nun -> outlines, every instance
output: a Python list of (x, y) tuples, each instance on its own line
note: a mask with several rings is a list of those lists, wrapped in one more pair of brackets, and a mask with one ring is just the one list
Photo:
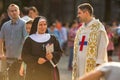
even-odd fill
[(25, 80), (60, 80), (59, 73), (57, 66), (57, 64), (59, 61), (62, 55), (63, 51), (61, 48), (59, 43), (55, 36), (51, 35), (47, 33), (46, 34), (47, 26), (47, 20), (46, 18), (42, 16), (39, 16), (35, 18), (32, 25), (29, 37), (27, 37), (27, 39), (25, 41), (22, 51), (22, 57), (23, 61), (27, 64), (26, 75)]

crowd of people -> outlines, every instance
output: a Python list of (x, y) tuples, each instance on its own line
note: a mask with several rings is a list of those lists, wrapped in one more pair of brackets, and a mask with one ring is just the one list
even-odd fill
[[(0, 59), (5, 58), (7, 63), (7, 65), (11, 65), (9, 71), (8, 70), (9, 76), (9, 80), (60, 80), (59, 70), (57, 66), (56, 66), (63, 54), (64, 55), (69, 56), (68, 66), (68, 70), (73, 72), (72, 73), (72, 80), (94, 80), (89, 76), (94, 76), (95, 73), (97, 75), (96, 76), (92, 78), (97, 79), (99, 78), (103, 75), (104, 71), (106, 76), (108, 71), (104, 70), (105, 66), (96, 69), (95, 70), (96, 66), (102, 65), (104, 63), (112, 61), (112, 56), (114, 55), (118, 55), (120, 61), (120, 26), (115, 20), (112, 24), (110, 23), (103, 23), (101, 22), (93, 16), (94, 10), (92, 6), (88, 3), (83, 3), (78, 6), (78, 13), (77, 18), (78, 16), (79, 20), (80, 21), (74, 20), (70, 23), (63, 23), (59, 20), (56, 19), (56, 20), (48, 25), (47, 18), (43, 17), (45, 16), (40, 16), (40, 14), (35, 7), (24, 7), (22, 11), (20, 11), (19, 6), (15, 4), (11, 4), (8, 6), (7, 13), (4, 12), (1, 16), (0, 21)], [(120, 77), (115, 76), (113, 76), (117, 78), (112, 78), (111, 80), (116, 80)], [(87, 75), (88, 76), (84, 75), (94, 70), (96, 71), (94, 72), (93, 72)], [(111, 73), (113, 74), (116, 72), (113, 70), (115, 72)], [(118, 66), (114, 65), (116, 66), (114, 69)], [(109, 79), (106, 80), (110, 80), (110, 78)], [(109, 68), (112, 69), (114, 68)]]

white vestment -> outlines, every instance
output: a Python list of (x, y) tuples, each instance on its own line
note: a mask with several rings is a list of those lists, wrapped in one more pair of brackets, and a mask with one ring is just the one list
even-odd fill
[(75, 38), (74, 45), (74, 52), (73, 65), (72, 80), (78, 80), (80, 76), (84, 75), (85, 73), (89, 72), (95, 68), (96, 66), (96, 64), (101, 64), (107, 62), (107, 52), (108, 38), (104, 27), (99, 20), (98, 20), (94, 18), (93, 19), (93, 20), (86, 25), (84, 23), (78, 30)]

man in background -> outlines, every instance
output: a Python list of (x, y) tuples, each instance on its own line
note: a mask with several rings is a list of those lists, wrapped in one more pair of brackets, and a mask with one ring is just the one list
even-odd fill
[[(21, 63), (19, 62), (21, 58), (21, 53), (24, 41), (27, 35), (27, 33), (25, 27), (25, 22), (21, 19), (19, 15), (20, 15), (20, 11), (18, 6), (15, 4), (10, 4), (8, 7), (8, 14), (11, 20), (8, 21), (4, 23), (1, 29), (0, 36), (0, 58), (6, 57), (8, 65), (9, 65), (9, 72), (8, 70), (9, 76), (9, 80), (19, 80), (19, 71), (20, 65)], [(3, 49), (3, 42), (5, 42), (5, 45), (6, 51), (4, 54)]]

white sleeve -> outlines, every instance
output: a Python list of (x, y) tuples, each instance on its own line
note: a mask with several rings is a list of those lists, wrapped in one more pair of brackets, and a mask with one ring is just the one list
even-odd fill
[(108, 58), (107, 60), (107, 51), (108, 39), (108, 35), (107, 37), (106, 31), (102, 31), (102, 29), (99, 34), (98, 48), (97, 60), (96, 61), (97, 64), (101, 64), (107, 62)]

